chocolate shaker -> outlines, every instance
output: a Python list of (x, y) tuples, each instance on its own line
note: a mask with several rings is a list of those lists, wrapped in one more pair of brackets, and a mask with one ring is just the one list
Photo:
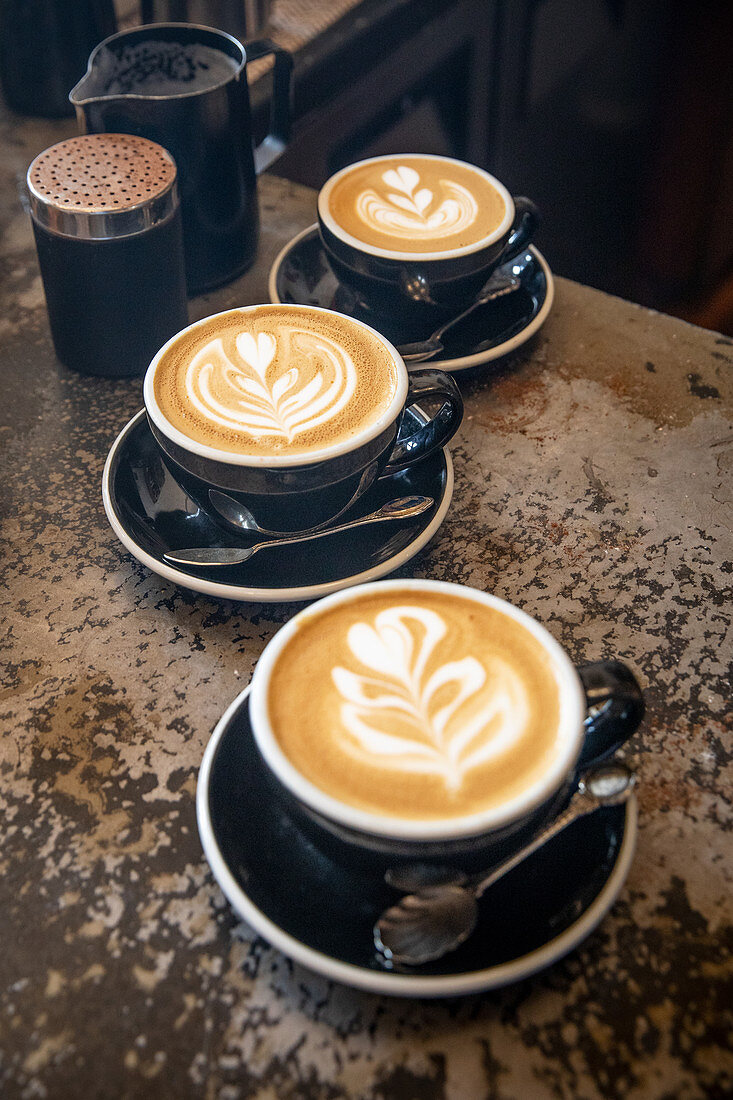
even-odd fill
[(32, 221), (54, 346), (59, 359), (67, 366), (86, 374), (114, 377), (141, 375), (158, 349), (188, 322), (182, 234), (175, 161), (164, 148), (144, 138), (121, 134), (98, 134), (71, 138), (47, 149), (32, 162), (27, 177)]

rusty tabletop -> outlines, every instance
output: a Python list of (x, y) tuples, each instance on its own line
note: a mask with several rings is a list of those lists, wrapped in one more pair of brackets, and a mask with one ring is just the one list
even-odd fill
[[(731, 370), (733, 341), (558, 277), (553, 310), (537, 337), (507, 360), (460, 378), (466, 417), (450, 448), (456, 475), (453, 500), (438, 534), (398, 574), (455, 581), (498, 594), (537, 616), (577, 661), (616, 655), (633, 667), (646, 692), (647, 715), (629, 748), (639, 772), (639, 835), (631, 873), (610, 912), (584, 942), (550, 968), (502, 989), (436, 1000), (389, 997), (350, 988), (295, 964), (236, 918), (205, 861), (195, 824), (197, 768), (216, 721), (248, 680), (264, 644), (299, 605), (236, 602), (190, 591), (152, 573), (118, 542), (104, 515), (100, 487), (104, 462), (117, 433), (141, 407), (141, 381), (86, 378), (61, 367), (53, 353), (28, 215), (18, 200), (25, 169), (39, 150), (74, 131), (74, 123), (13, 122), (1, 117), (6, 154), (0, 187), (2, 308), (0, 316), (2, 569), (2, 953), (0, 964), (0, 1091), (5, 1097), (162, 1097), (459, 1100), (467, 1098), (723, 1097), (733, 1086), (731, 966), (731, 587), (733, 583)], [(239, 281), (190, 303), (192, 320), (230, 306), (267, 300), (267, 275), (274, 257), (292, 236), (315, 220), (315, 192), (268, 176), (259, 182), (262, 231), (258, 261)]]

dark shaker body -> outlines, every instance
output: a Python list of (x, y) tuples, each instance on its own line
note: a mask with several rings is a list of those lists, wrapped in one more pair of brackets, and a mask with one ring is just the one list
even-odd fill
[(166, 150), (141, 139), (115, 135), (89, 136), (60, 143), (36, 158), (28, 173), (32, 222), (55, 350), (63, 364), (86, 374), (114, 377), (142, 375), (159, 347), (188, 323), (180, 209), (177, 198), (175, 165)]

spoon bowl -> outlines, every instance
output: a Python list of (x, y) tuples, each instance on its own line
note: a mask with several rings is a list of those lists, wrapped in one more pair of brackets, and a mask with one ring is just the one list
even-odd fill
[(478, 917), (478, 900), (487, 889), (574, 821), (605, 806), (620, 805), (629, 798), (635, 784), (635, 774), (622, 762), (613, 762), (595, 769), (584, 776), (565, 811), (518, 852), (487, 872), (475, 874), (461, 881), (430, 885), (402, 897), (398, 903), (383, 912), (373, 929), (374, 945), (387, 965), (415, 966), (441, 958), (467, 940), (475, 929)]
[(208, 490), (208, 501), (219, 517), (232, 527), (240, 531), (275, 539), (286, 538), (293, 536), (306, 536), (331, 528), (335, 521), (339, 519), (360, 499), (371, 476), (369, 467), (364, 472), (351, 498), (337, 514), (317, 524), (295, 531), (276, 530), (262, 526), (246, 506), (231, 495), (213, 488)]

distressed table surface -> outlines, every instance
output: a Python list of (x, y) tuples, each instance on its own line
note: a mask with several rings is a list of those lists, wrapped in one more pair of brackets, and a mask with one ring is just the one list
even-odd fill
[[(462, 382), (467, 415), (454, 444), (456, 491), (447, 519), (434, 541), (401, 573), (457, 581), (498, 593), (538, 616), (577, 660), (617, 654), (633, 666), (646, 689), (649, 713), (632, 746), (641, 772), (639, 845), (630, 877), (611, 913), (581, 947), (543, 973), (508, 989), (453, 1000), (415, 1002), (369, 995), (336, 985), (293, 964), (236, 920), (202, 856), (193, 812), (196, 778), (206, 741), (222, 711), (246, 682), (265, 643), (295, 607), (221, 602), (179, 588), (149, 573), (120, 546), (106, 522), (99, 491), (103, 462), (116, 433), (141, 405), (141, 382), (86, 379), (61, 368), (53, 355), (28, 218), (18, 201), (18, 184), (35, 152), (73, 132), (74, 123), (11, 122), (0, 119), (5, 155), (0, 188), (2, 307), (0, 316), (2, 559), (0, 800), (3, 820), (0, 856), (0, 1092), (6, 1097), (112, 1097), (410, 1100), (723, 1097), (733, 1086), (731, 959), (731, 587), (733, 576), (731, 453), (731, 341), (559, 278), (553, 312), (536, 341), (503, 366)], [(275, 178), (259, 183), (263, 229), (258, 265), (235, 284), (192, 303), (192, 316), (266, 299), (267, 270), (281, 245), (315, 218), (315, 194)]]

